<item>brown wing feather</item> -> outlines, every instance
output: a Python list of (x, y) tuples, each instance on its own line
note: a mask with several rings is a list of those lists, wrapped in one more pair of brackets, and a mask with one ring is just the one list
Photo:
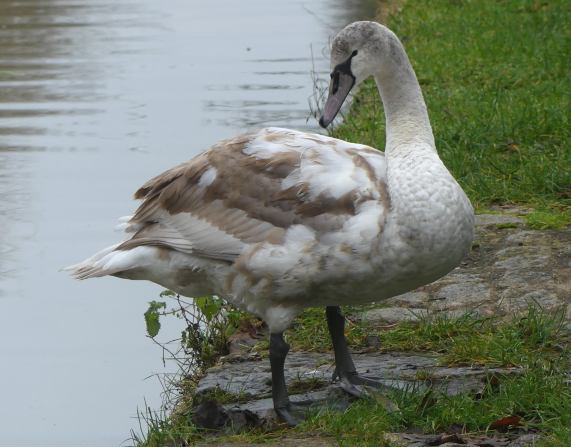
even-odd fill
[[(302, 183), (291, 188), (283, 189), (282, 180), (300, 167), (300, 152), (288, 148), (287, 135), (266, 134), (267, 142), (284, 144), (284, 151), (275, 153), (269, 158), (261, 158), (245, 153), (244, 148), (260, 134), (253, 133), (220, 142), (207, 151), (187, 162), (173, 168), (150, 180), (135, 193), (135, 198), (144, 199), (132, 218), (131, 223), (144, 225), (142, 229), (118, 249), (127, 249), (141, 244), (164, 245), (159, 238), (153, 241), (153, 232), (163, 225), (171, 226), (167, 217), (183, 213), (209, 223), (213, 228), (245, 244), (268, 241), (276, 244), (281, 242), (286, 231), (292, 225), (301, 223), (319, 232), (331, 231), (340, 228), (348, 217), (354, 214), (357, 197), (350, 194), (337, 199), (323, 195), (309, 201), (307, 191), (308, 185)], [(227, 260), (232, 254), (208, 253), (208, 242), (202, 246), (191, 228), (185, 228), (180, 219), (172, 219), (181, 238), (190, 238), (195, 251), (210, 258)], [(200, 178), (212, 167), (217, 171), (213, 182), (207, 186), (199, 186)], [(238, 252), (241, 246), (237, 242), (233, 249)]]

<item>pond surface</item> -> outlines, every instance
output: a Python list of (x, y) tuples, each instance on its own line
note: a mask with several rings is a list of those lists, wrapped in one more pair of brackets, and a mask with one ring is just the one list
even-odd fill
[[(160, 382), (147, 376), (173, 371), (174, 365), (163, 366), (160, 349), (145, 337), (143, 311), (161, 291), (159, 285), (108, 278), (77, 283), (58, 270), (118, 241), (121, 235), (112, 232), (118, 217), (130, 214), (135, 206), (131, 194), (148, 178), (199, 153), (217, 141), (250, 128), (269, 125), (317, 130), (317, 123), (310, 115), (308, 99), (313, 94), (312, 69), (326, 77), (328, 66), (325, 48), (334, 32), (353, 19), (373, 16), (371, 1), (317, 0), (308, 1), (218, 0), (210, 2), (194, 0), (3, 0), (0, 4), (0, 240), (0, 430), (3, 445), (79, 446), (118, 446), (129, 437), (130, 428), (137, 428), (136, 407), (160, 407)], [(173, 322), (164, 328), (163, 338), (175, 337), (181, 329)]]

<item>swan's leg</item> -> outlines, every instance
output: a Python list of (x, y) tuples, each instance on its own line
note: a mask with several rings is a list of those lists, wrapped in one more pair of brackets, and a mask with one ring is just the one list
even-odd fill
[(284, 367), (285, 359), (290, 348), (283, 338), (283, 333), (274, 333), (270, 335), (270, 345), (269, 349), (272, 379), (272, 396), (275, 411), (279, 418), (286, 422), (289, 426), (296, 426), (301, 420), (292, 415), (291, 410), (292, 410), (287, 391), (284, 373)]
[(349, 351), (344, 333), (345, 319), (338, 306), (326, 306), (326, 312), (327, 322), (334, 350), (335, 362), (335, 366), (334, 378), (338, 377), (342, 388), (349, 394), (359, 397), (363, 397), (367, 393), (360, 386), (367, 386), (375, 388), (388, 388), (382, 384), (372, 379), (361, 377), (357, 372)]

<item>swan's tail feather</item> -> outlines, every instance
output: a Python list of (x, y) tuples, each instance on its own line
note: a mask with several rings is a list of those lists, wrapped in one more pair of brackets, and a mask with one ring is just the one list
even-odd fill
[(81, 280), (109, 275), (119, 272), (117, 263), (111, 262), (117, 252), (114, 250), (121, 244), (116, 244), (102, 250), (91, 257), (79, 263), (63, 268), (62, 271), (68, 271), (75, 278)]
[(161, 258), (157, 251), (157, 247), (147, 246), (139, 246), (128, 250), (124, 250), (120, 247), (123, 243), (119, 243), (105, 249), (97, 253), (93, 256), (80, 263), (64, 268), (63, 271), (69, 271), (74, 278), (81, 280), (110, 275), (130, 279), (152, 279), (147, 275), (152, 275), (152, 271), (168, 265), (168, 261)]
[[(104, 249), (87, 259), (77, 264), (66, 267), (61, 270), (68, 271), (75, 278), (80, 280), (97, 277), (112, 275), (134, 267), (133, 262), (133, 256), (125, 256), (125, 252), (116, 250), (123, 242), (111, 246)], [(143, 224), (132, 221), (132, 216), (124, 216), (119, 219), (119, 224), (115, 229), (130, 233), (135, 233), (141, 229)]]

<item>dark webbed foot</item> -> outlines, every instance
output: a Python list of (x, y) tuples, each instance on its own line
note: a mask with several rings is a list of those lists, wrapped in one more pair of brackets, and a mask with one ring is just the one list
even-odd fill
[[(377, 380), (361, 376), (357, 373), (349, 351), (344, 333), (345, 319), (338, 306), (330, 306), (326, 308), (327, 322), (334, 350), (336, 368), (333, 377), (334, 381), (338, 377), (342, 389), (349, 394), (358, 398), (368, 397), (372, 396), (369, 391), (386, 391), (390, 388)], [(391, 401), (375, 393), (378, 399), (386, 401), (385, 407), (391, 410), (396, 407)]]
[(369, 398), (373, 397), (383, 405), (387, 411), (393, 411), (397, 409), (396, 405), (394, 403), (380, 393), (387, 392), (390, 388), (381, 382), (373, 379), (361, 376), (357, 374), (344, 374), (340, 377), (336, 372), (333, 377), (334, 381), (338, 377), (340, 387), (348, 394), (357, 398)]
[(386, 385), (381, 381), (375, 378), (365, 377), (360, 375), (355, 371), (343, 371), (339, 372), (337, 367), (332, 377), (333, 382), (337, 379), (342, 383), (347, 383), (352, 385), (368, 387), (378, 390), (389, 391), (390, 387)]
[(294, 410), (291, 404), (286, 407), (274, 408), (274, 409), (279, 419), (286, 423), (289, 427), (294, 427), (300, 424), (305, 419), (304, 418), (294, 414)]

